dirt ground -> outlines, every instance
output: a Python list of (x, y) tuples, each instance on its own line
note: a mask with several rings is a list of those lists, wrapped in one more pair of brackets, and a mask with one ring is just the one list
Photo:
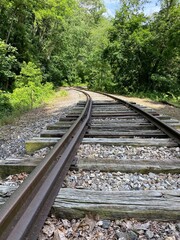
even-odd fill
[[(172, 106), (158, 102), (153, 101), (149, 99), (144, 98), (130, 97), (125, 97), (120, 95), (117, 97), (119, 97), (124, 100), (131, 102), (134, 102), (141, 105), (146, 106), (150, 108), (155, 109), (158, 113), (162, 114), (167, 115), (175, 119), (180, 120), (180, 108)], [(70, 90), (68, 95), (65, 97), (58, 97), (53, 100), (54, 101), (49, 102), (44, 109), (46, 111), (50, 114), (52, 110), (53, 109), (57, 107), (58, 108), (62, 106), (63, 107), (71, 105), (73, 103), (74, 103), (79, 100), (84, 100), (86, 99), (84, 95), (83, 94), (73, 90), (69, 88), (65, 88), (66, 90)]]
[(165, 104), (153, 101), (152, 100), (143, 98), (144, 99), (134, 97), (130, 97), (118, 96), (122, 99), (131, 102), (136, 102), (138, 104), (149, 107), (156, 110), (158, 113), (170, 116), (173, 118), (180, 120), (180, 108), (175, 107)]

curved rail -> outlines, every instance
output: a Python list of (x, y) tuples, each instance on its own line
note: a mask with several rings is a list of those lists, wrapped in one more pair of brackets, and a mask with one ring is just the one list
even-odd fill
[[(130, 108), (144, 117), (157, 127), (159, 129), (172, 139), (180, 146), (180, 132), (176, 130), (170, 126), (166, 124), (160, 120), (156, 117), (151, 114), (144, 111), (140, 108), (126, 101), (114, 96), (114, 95), (101, 92), (97, 91), (96, 93), (97, 93), (110, 97), (119, 102), (122, 103), (129, 108)], [(90, 91), (93, 92), (95, 91), (85, 89), (81, 87), (80, 88), (86, 91)]]
[(42, 227), (56, 196), (63, 182), (65, 176), (76, 153), (78, 147), (87, 129), (91, 114), (92, 106), (92, 101), (90, 97), (87, 93), (83, 93), (87, 95), (87, 102), (82, 113), (69, 130), (35, 169), (17, 190), (3, 206), (0, 212), (0, 239), (3, 240), (33, 240), (37, 238), (39, 232)]
[(159, 129), (175, 141), (180, 145), (180, 133), (176, 130), (163, 122), (156, 117), (151, 114), (144, 111), (140, 108), (130, 103), (112, 95), (111, 94), (101, 93), (102, 94), (106, 96), (110, 97), (117, 101), (122, 103), (136, 112), (140, 114), (148, 120), (153, 124)]

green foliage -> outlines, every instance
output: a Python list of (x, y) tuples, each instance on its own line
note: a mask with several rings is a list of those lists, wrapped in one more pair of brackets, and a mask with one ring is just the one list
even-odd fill
[[(27, 1), (14, 0), (10, 1), (3, 0), (0, 4), (0, 29), (2, 37), (6, 43), (10, 43), (17, 48), (17, 59), (22, 65), (29, 62), (39, 66), (43, 71), (43, 80), (47, 80), (57, 86), (63, 85), (65, 83), (70, 85), (77, 84), (88, 81), (96, 82), (98, 78), (104, 76), (104, 69), (99, 74), (98, 69), (103, 69), (103, 65), (108, 66), (107, 75), (109, 80), (110, 67), (106, 61), (101, 62), (103, 49), (107, 40), (107, 28), (105, 25), (109, 26), (109, 20), (102, 22), (102, 15), (105, 11), (104, 5), (102, 0), (44, 0), (37, 1), (33, 0)], [(34, 83), (28, 79), (32, 77), (27, 74), (28, 70), (27, 67), (24, 74), (21, 69), (15, 69), (14, 76), (18, 75), (15, 82), (15, 87), (20, 88), (26, 86)], [(9, 90), (9, 85), (6, 89)], [(36, 83), (38, 82), (36, 76)], [(93, 65), (91, 70), (92, 63)]]
[(97, 26), (92, 29), (90, 34), (89, 41), (90, 42), (88, 42), (91, 47), (91, 51), (87, 57), (86, 59), (84, 75), (89, 87), (94, 89), (95, 90), (107, 90), (108, 86), (110, 86), (112, 81), (112, 75), (110, 65), (107, 61), (107, 60), (103, 58), (103, 54), (104, 48), (106, 48), (107, 47), (109, 42), (107, 37), (108, 35), (108, 31), (111, 25), (111, 23), (106, 19), (101, 19), (101, 20)]
[(0, 118), (1, 118), (6, 115), (10, 114), (12, 111), (12, 107), (9, 101), (9, 94), (6, 93), (0, 90)]
[(7, 44), (2, 40), (0, 38), (0, 89), (5, 90), (11, 89), (14, 81), (15, 75), (14, 71), (13, 73), (13, 67), (14, 69), (17, 64), (16, 53), (16, 48), (12, 47), (11, 45)]
[(28, 87), (26, 86), (20, 88), (16, 88), (11, 95), (10, 101), (14, 109), (19, 109), (19, 111), (25, 111), (33, 108), (38, 106), (53, 93), (53, 85), (50, 83), (46, 83), (45, 85), (37, 86), (36, 87), (31, 85), (31, 86)]
[(41, 86), (42, 78), (42, 73), (40, 69), (34, 63), (30, 62), (26, 63), (27, 62), (23, 62), (21, 66), (21, 68), (20, 75), (16, 76), (16, 87), (36, 87)]
[[(75, 84), (75, 85), (86, 82), (94, 82), (103, 74), (99, 73), (100, 67), (102, 68), (103, 63), (101, 63), (102, 59), (103, 46), (105, 46), (105, 42), (107, 42), (107, 26), (109, 26), (109, 21), (104, 19), (104, 23), (102, 18), (103, 8), (102, 1), (98, 0), (84, 0), (79, 2), (79, 7), (75, 9), (74, 13), (68, 21), (63, 23), (63, 30), (60, 35), (61, 39), (56, 45), (56, 52), (52, 52), (51, 61), (49, 61), (47, 67), (49, 75), (48, 76), (48, 80), (53, 82), (55, 86), (56, 85), (62, 85), (66, 84), (71, 85)], [(103, 73), (107, 71), (104, 69)]]
[(58, 96), (62, 97), (66, 97), (68, 94), (68, 92), (66, 90), (62, 89), (63, 90), (58, 91)]
[[(110, 67), (106, 61), (100, 62), (102, 59), (102, 52), (107, 40), (107, 31), (100, 28), (108, 25), (108, 21), (98, 26), (101, 21), (104, 10), (103, 0), (42, 0), (38, 1), (32, 0), (14, 0), (10, 1), (4, 0), (0, 2), (0, 32), (2, 40), (0, 46), (0, 87), (7, 91), (11, 90), (13, 93), (8, 95), (8, 100), (13, 110), (23, 111), (38, 106), (47, 95), (52, 92), (53, 87), (51, 82), (56, 86), (67, 84), (72, 85), (74, 84), (79, 85), (88, 81), (97, 83), (102, 80), (103, 76), (110, 76)], [(107, 71), (103, 71), (103, 65), (108, 67)], [(99, 45), (98, 37), (103, 42)], [(105, 38), (102, 35), (106, 32)], [(100, 67), (101, 72), (97, 71)], [(108, 74), (103, 73), (108, 71)]]
[(28, 64), (24, 62), (21, 69), (20, 75), (17, 76), (16, 87), (13, 92), (11, 96), (11, 102), (12, 106), (16, 109), (18, 108), (24, 110), (31, 109), (34, 107), (38, 106), (44, 99), (45, 98), (52, 94), (52, 91), (53, 87), (52, 83), (47, 83), (43, 85), (42, 82), (42, 74), (40, 68), (37, 67), (34, 63), (30, 62)]
[(104, 57), (108, 60), (111, 65), (112, 71), (116, 85), (116, 91), (125, 94), (137, 92), (152, 92), (161, 93), (165, 95), (178, 96), (180, 95), (180, 84), (179, 79), (180, 73), (179, 69), (180, 59), (179, 52), (180, 54), (180, 33), (178, 29), (180, 29), (180, 23), (179, 18), (180, 14), (180, 5), (176, 4), (169, 4), (158, 13), (151, 17), (147, 17), (139, 11), (134, 10), (141, 8), (138, 5), (138, 1), (129, 1), (124, 1), (124, 4), (116, 16), (113, 22), (113, 26), (109, 33), (109, 38), (110, 42), (104, 53)]
[(98, 24), (101, 19), (103, 14), (106, 10), (105, 8), (102, 0), (78, 0), (80, 8), (81, 8), (81, 13), (82, 11), (85, 15), (86, 19), (88, 22), (88, 24)]
[(177, 99), (180, 94), (180, 72), (179, 68), (180, 60), (180, 6), (178, 0), (161, 0), (161, 11), (149, 17), (145, 16), (142, 10), (144, 5), (149, 0), (122, 0), (119, 10), (112, 21), (104, 16), (105, 8), (102, 0), (42, 0), (38, 1), (32, 0), (1, 0), (0, 6), (0, 89), (11, 93), (1, 95), (1, 108), (5, 108), (7, 102), (7, 108), (26, 110), (35, 107), (43, 101), (45, 95), (52, 92), (52, 82), (54, 86), (87, 84), (87, 86), (96, 90), (115, 92), (126, 94), (145, 93), (178, 100)]

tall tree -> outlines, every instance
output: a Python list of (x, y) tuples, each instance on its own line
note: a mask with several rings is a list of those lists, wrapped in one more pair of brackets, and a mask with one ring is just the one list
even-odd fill
[(105, 12), (105, 7), (102, 0), (77, 0), (79, 1), (79, 5), (81, 9), (81, 11), (83, 10), (85, 12), (87, 19), (85, 20), (90, 21), (93, 23), (97, 24), (101, 18), (103, 13)]
[[(94, 45), (91, 39), (93, 29), (97, 27), (100, 23), (102, 18), (102, 14), (104, 10), (101, 0), (84, 0), (82, 1), (78, 1), (78, 7), (74, 11), (72, 16), (66, 19), (66, 22), (63, 23), (63, 31), (58, 35), (60, 39), (56, 45), (56, 52), (53, 53), (51, 60), (48, 67), (50, 74), (51, 79), (54, 83), (58, 84), (62, 84), (63, 81), (69, 84), (88, 81), (87, 71), (86, 69), (89, 64), (89, 57), (94, 50)], [(98, 68), (98, 66), (95, 67)]]
[(12, 45), (18, 49), (18, 53), (19, 55), (18, 57), (20, 61), (26, 60), (27, 62), (30, 58), (30, 49), (33, 47), (32, 38), (33, 27), (34, 17), (33, 11), (34, 5), (33, 5), (35, 1), (31, 0), (30, 1), (24, 0), (13, 0), (9, 2), (4, 1), (1, 6), (1, 10), (0, 21), (2, 25), (0, 27), (2, 29), (1, 33), (2, 33), (0, 37), (7, 43), (11, 43)]
[[(110, 43), (108, 47), (105, 51), (105, 55), (110, 61), (114, 76), (120, 91), (125, 93), (139, 91), (157, 91), (166, 93), (170, 92), (178, 94), (179, 88), (178, 80), (179, 72), (178, 68), (179, 60), (179, 32), (176, 30), (179, 29), (179, 4), (171, 5), (168, 10), (168, 14), (166, 9), (162, 8), (160, 12), (151, 17), (147, 17), (142, 13), (138, 11), (136, 12), (132, 11), (132, 7), (128, 8), (128, 4), (126, 3), (117, 14), (113, 22), (113, 28), (111, 29), (109, 37)], [(126, 1), (132, 3), (135, 1)]]
[(15, 48), (10, 45), (6, 44), (5, 42), (0, 39), (0, 89), (5, 90), (3, 91), (11, 90), (14, 83), (15, 78), (15, 74), (14, 72), (15, 68), (18, 63), (16, 57), (17, 52)]

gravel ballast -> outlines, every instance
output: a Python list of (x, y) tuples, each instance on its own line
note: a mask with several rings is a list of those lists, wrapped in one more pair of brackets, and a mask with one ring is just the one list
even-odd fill
[(50, 239), (57, 240), (115, 240), (150, 240), (148, 239), (157, 240), (176, 240), (180, 239), (180, 224), (171, 222), (162, 222), (150, 221), (140, 222), (134, 219), (125, 219), (113, 221), (107, 220), (109, 219), (99, 220), (97, 215), (94, 219), (92, 216), (87, 216), (82, 219), (73, 219), (69, 221), (65, 219), (58, 220), (53, 216), (50, 217), (52, 218), (48, 218), (40, 235), (38, 240), (46, 240)]
[[(149, 239), (160, 240), (176, 240), (180, 239), (180, 223), (148, 221), (142, 222), (132, 219), (121, 219), (114, 221), (110, 221), (107, 219), (99, 219), (98, 216), (94, 217), (89, 215), (82, 219), (73, 219), (70, 221), (66, 219), (56, 219), (53, 215), (48, 218), (40, 234), (39, 240), (51, 239), (56, 240), (65, 240), (69, 239), (78, 240), (108, 240), (112, 239), (123, 240)], [(71, 108), (75, 105), (78, 100), (84, 100), (83, 95), (71, 90), (67, 98), (57, 100), (51, 105), (41, 108), (36, 109), (31, 112), (25, 114), (13, 124), (7, 125), (0, 128), (0, 159), (24, 157), (26, 156), (24, 145), (25, 141), (31, 138), (39, 135), (42, 130), (46, 128), (46, 125), (56, 123), (60, 117), (64, 117)], [(68, 187), (80, 189), (90, 189), (102, 191), (141, 190), (172, 190), (179, 189), (180, 185), (180, 174), (149, 173), (149, 174), (132, 173), (112, 172), (110, 173), (98, 171), (69, 171), (64, 182), (63, 187)], [(180, 155), (180, 148), (152, 147), (111, 146), (85, 144), (80, 146), (77, 154), (77, 158), (93, 158), (91, 159), (106, 158), (120, 160), (156, 159), (159, 161), (166, 162), (170, 160), (179, 161)], [(1, 184), (18, 185), (27, 177), (26, 173), (22, 173), (21, 175), (11, 176), (4, 181), (1, 181)], [(31, 155), (34, 157), (44, 157), (51, 148), (44, 148)], [(97, 100), (103, 100), (108, 98), (100, 96), (99, 98), (98, 94), (93, 94)]]
[(140, 174), (136, 173), (132, 174), (117, 172), (108, 173), (97, 171), (78, 171), (80, 172), (72, 171), (74, 172), (69, 172), (65, 179), (64, 183), (64, 187), (74, 188), (81, 189), (88, 189), (102, 191), (112, 191), (135, 190), (174, 190), (180, 188), (180, 174), (155, 174), (150, 172), (149, 174)]
[(58, 121), (60, 117), (65, 117), (68, 112), (72, 109), (79, 100), (86, 100), (82, 93), (79, 93), (73, 90), (71, 90), (67, 97), (58, 97), (53, 101), (45, 106), (33, 110), (23, 115), (18, 119), (16, 119), (14, 123), (0, 127), (0, 159), (3, 160), (10, 157), (13, 158), (24, 157), (26, 153), (25, 148), (25, 141), (34, 137), (37, 137), (45, 129), (48, 124), (52, 124)]
[(101, 158), (105, 158), (119, 160), (117, 159), (125, 160), (130, 159), (134, 160), (139, 159), (156, 159), (160, 161), (179, 160), (180, 158), (180, 148), (178, 147), (166, 148), (168, 147), (142, 147), (122, 146), (104, 146), (100, 144), (82, 144), (79, 149), (77, 156), (80, 158), (94, 158), (92, 159)]

